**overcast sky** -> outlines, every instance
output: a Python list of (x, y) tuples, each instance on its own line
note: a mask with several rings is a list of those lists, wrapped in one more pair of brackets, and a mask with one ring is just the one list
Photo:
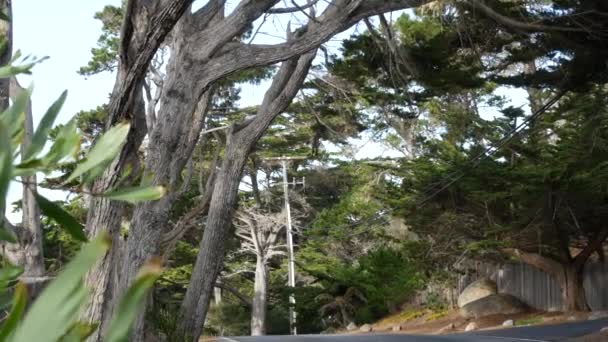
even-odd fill
[[(48, 56), (49, 59), (34, 67), (32, 76), (19, 76), (20, 83), (25, 87), (33, 82), (34, 90), (32, 99), (34, 122), (37, 123), (48, 107), (56, 100), (63, 90), (68, 90), (68, 98), (58, 118), (58, 123), (65, 123), (79, 110), (90, 109), (105, 103), (113, 85), (115, 75), (107, 74), (100, 75), (87, 79), (77, 74), (77, 70), (88, 63), (91, 48), (95, 46), (101, 27), (101, 23), (93, 18), (94, 13), (107, 4), (120, 4), (120, 0), (62, 0), (58, 1), (40, 0), (19, 0), (13, 2), (14, 51), (20, 50), (24, 55)], [(10, 189), (7, 204), (8, 217), (14, 222), (20, 221), (20, 216), (9, 213), (12, 209), (10, 203), (21, 198), (21, 185), (13, 183)], [(60, 193), (40, 190), (45, 195), (56, 199), (66, 195)]]

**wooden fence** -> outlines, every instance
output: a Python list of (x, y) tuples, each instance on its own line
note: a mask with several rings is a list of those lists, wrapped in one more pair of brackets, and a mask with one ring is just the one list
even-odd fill
[[(468, 272), (458, 280), (458, 293), (462, 292), (465, 287), (477, 279), (485, 277), (492, 279), (497, 283), (499, 293), (510, 294), (517, 297), (532, 307), (546, 311), (561, 311), (562, 301), (560, 287), (553, 277), (542, 271), (523, 263), (496, 265), (477, 263), (467, 265)], [(588, 304), (594, 312), (608, 310), (608, 262), (591, 261), (586, 264), (584, 272), (584, 286)]]

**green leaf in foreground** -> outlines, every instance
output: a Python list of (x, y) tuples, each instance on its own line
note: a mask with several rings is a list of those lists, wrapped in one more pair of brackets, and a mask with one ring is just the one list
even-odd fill
[(0, 67), (0, 78), (9, 78), (16, 75), (21, 74), (31, 74), (31, 68), (36, 64), (34, 63), (28, 63), (30, 64), (26, 64), (17, 66), (9, 65)]
[(82, 306), (86, 301), (87, 292), (83, 283), (83, 278), (86, 273), (109, 248), (110, 242), (106, 234), (102, 234), (84, 246), (74, 259), (70, 262), (54, 281), (50, 283), (35, 302), (27, 313), (23, 322), (16, 332), (12, 342), (24, 342), (39, 341), (41, 338), (46, 341), (56, 341), (66, 334), (72, 327)]
[(8, 127), (9, 135), (13, 138), (17, 137), (24, 129), (24, 124), (25, 116), (24, 114), (33, 91), (33, 87), (31, 86), (17, 94), (11, 106), (7, 109), (1, 114), (1, 118), (4, 123)]
[(5, 228), (0, 226), (0, 241), (4, 241), (12, 243), (16, 243), (17, 241), (16, 237)]
[(45, 144), (48, 139), (49, 132), (50, 132), (57, 117), (67, 97), (67, 89), (60, 96), (49, 108), (41, 120), (34, 134), (30, 145), (23, 159), (28, 159), (34, 156), (38, 153), (43, 149)]
[(17, 279), (23, 272), (23, 268), (10, 265), (4, 265), (0, 270), (0, 291), (4, 290), (8, 283)]
[(154, 259), (147, 263), (141, 270), (138, 276), (122, 298), (109, 326), (105, 342), (116, 342), (127, 341), (130, 328), (137, 316), (146, 297), (148, 291), (161, 274), (162, 269), (160, 265), (160, 259)]
[[(0, 210), (4, 211), (6, 202), (6, 196), (8, 189), (12, 172), (12, 151), (7, 127), (0, 121)], [(0, 218), (0, 222), (3, 222), (3, 218)]]
[(25, 284), (20, 281), (16, 286), (14, 295), (12, 308), (8, 316), (4, 320), (0, 329), (0, 341), (6, 341), (12, 332), (14, 332), (24, 311), (26, 305), (27, 299), (27, 292)]
[(38, 194), (35, 194), (36, 200), (42, 212), (49, 217), (53, 219), (75, 239), (81, 241), (86, 242), (87, 238), (84, 232), (83, 226), (71, 215), (58, 205), (55, 203)]
[(0, 78), (9, 78), (16, 75), (21, 74), (31, 74), (31, 70), (35, 65), (40, 63), (48, 59), (48, 55), (41, 58), (35, 58), (30, 63), (25, 63), (28, 59), (32, 60), (27, 56), (21, 61), (25, 64), (19, 65), (12, 65), (21, 57), (21, 53), (19, 50), (14, 53), (9, 65), (1, 66), (0, 69)]
[(76, 120), (73, 119), (62, 127), (60, 129), (53, 144), (45, 157), (43, 158), (44, 164), (52, 165), (72, 155), (75, 158), (80, 148), (80, 135), (78, 134), (76, 129), (77, 125)]
[(93, 169), (100, 170), (100, 168), (95, 168), (101, 165), (104, 165), (112, 161), (119, 153), (123, 143), (126, 140), (130, 127), (129, 123), (122, 123), (113, 127), (103, 135), (91, 149), (86, 158), (83, 162), (79, 164), (67, 180), (68, 183), (85, 173)]
[(150, 201), (157, 200), (163, 197), (166, 192), (165, 188), (161, 186), (148, 186), (144, 187), (136, 187), (118, 190), (105, 193), (103, 196), (114, 200), (126, 201), (131, 203), (135, 203), (143, 201)]
[(99, 323), (89, 324), (80, 322), (76, 322), (70, 329), (58, 342), (78, 342), (85, 341), (89, 336), (93, 334), (98, 327)]

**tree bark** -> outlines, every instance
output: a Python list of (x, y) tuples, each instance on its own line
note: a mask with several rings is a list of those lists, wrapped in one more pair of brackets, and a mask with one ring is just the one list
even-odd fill
[[(150, 62), (159, 47), (180, 17), (190, 6), (193, 0), (129, 0), (127, 4), (121, 32), (118, 72), (109, 105), (106, 128), (125, 120), (131, 121), (131, 129), (120, 154), (99, 179), (94, 182), (92, 190), (98, 194), (114, 187), (128, 164), (138, 164), (137, 151), (147, 131), (144, 105), (142, 95), (143, 81)], [(96, 267), (87, 274), (85, 281), (92, 294), (81, 316), (82, 321), (90, 323), (100, 323), (99, 328), (89, 337), (88, 341), (101, 341), (105, 329), (111, 317), (114, 302), (117, 297), (116, 290), (117, 278), (120, 273), (116, 266), (121, 255), (119, 232), (124, 204), (103, 198), (93, 197), (90, 202), (87, 218), (86, 230), (89, 238), (101, 232), (108, 232), (114, 242), (108, 254), (97, 263)]]
[(225, 246), (234, 210), (237, 200), (238, 189), (243, 169), (250, 152), (275, 117), (285, 110), (295, 96), (306, 76), (316, 52), (316, 49), (298, 58), (291, 59), (283, 63), (266, 94), (254, 120), (244, 128), (236, 132), (235, 125), (229, 130), (224, 162), (217, 178), (204, 233), (190, 283), (183, 302), (180, 315), (181, 319), (178, 333), (191, 339), (196, 340), (202, 331), (212, 293), (212, 289), (223, 262)]
[[(27, 233), (28, 239), (21, 242), (18, 252), (19, 260), (16, 264), (24, 268), (23, 276), (33, 278), (45, 276), (45, 269), (42, 242), (43, 238), (40, 219), (40, 211), (35, 198), (37, 190), (37, 179), (36, 175), (22, 177), (23, 186), (22, 209), (22, 227)], [(26, 103), (24, 124), (25, 128), (23, 140), (21, 147), (21, 152), (23, 157), (31, 142), (34, 132), (33, 125), (32, 106), (31, 99)], [(11, 97), (15, 98), (24, 90), (19, 84), (15, 78), (12, 78), (10, 83), (11, 91)], [(30, 299), (34, 298), (42, 287), (43, 283), (34, 282), (30, 285), (28, 295)]]
[[(150, 134), (146, 160), (145, 173), (152, 175), (152, 185), (165, 185), (167, 192), (159, 201), (147, 202), (137, 205), (134, 212), (123, 262), (123, 271), (119, 285), (121, 293), (126, 289), (142, 266), (150, 257), (160, 254), (160, 244), (162, 240), (163, 230), (167, 225), (172, 204), (178, 198), (180, 176), (198, 141), (212, 97), (212, 90), (207, 90), (203, 95), (193, 92), (192, 88), (184, 86), (184, 80), (189, 80), (188, 69), (183, 67), (189, 63), (189, 56), (185, 53), (186, 43), (180, 33), (184, 25), (188, 25), (190, 21), (184, 20), (177, 24), (176, 33), (172, 47), (172, 56), (167, 67), (168, 76), (165, 82), (165, 90), (157, 120), (154, 129)], [(143, 311), (134, 325), (132, 338), (137, 341), (144, 339), (144, 315)], [(182, 113), (190, 113), (190, 117), (185, 121)]]
[(256, 258), (256, 262), (254, 286), (254, 294), (252, 303), (251, 324), (251, 336), (260, 336), (265, 335), (266, 331), (267, 294), (268, 279), (267, 274), (268, 271), (263, 256), (258, 255)]
[[(124, 242), (120, 235), (120, 230), (124, 216), (125, 207), (124, 203), (98, 197), (91, 197), (89, 204), (86, 227), (85, 227), (88, 238), (92, 238), (105, 231), (110, 236), (112, 243), (110, 249), (85, 276), (85, 283), (92, 293), (81, 315), (82, 320), (89, 323), (99, 323), (98, 329), (89, 337), (88, 341), (101, 341), (113, 312), (114, 303), (118, 295), (117, 288), (121, 270), (119, 261), (124, 254)], [(114, 187), (117, 183), (126, 165), (131, 165), (135, 175), (139, 167), (139, 160), (137, 154), (137, 150), (145, 135), (145, 109), (141, 90), (136, 93), (132, 106), (133, 125), (138, 133), (132, 136), (132, 141), (127, 141), (128, 149), (122, 149), (126, 156), (124, 160), (117, 159), (112, 164), (103, 174), (101, 178), (95, 181), (91, 192), (100, 193)], [(124, 73), (119, 71), (117, 78), (119, 83)]]
[(559, 278), (562, 293), (563, 307), (563, 311), (589, 311), (583, 284), (583, 273), (584, 267), (578, 267), (573, 264), (563, 266), (563, 276)]
[[(4, 66), (8, 64), (12, 57), (13, 32), (12, 31), (12, 21), (0, 20), (0, 65)], [(3, 112), (9, 106), (10, 86), (10, 78), (0, 79), (0, 108)], [(10, 0), (0, 0), (0, 10), (6, 17), (12, 18), (12, 8)]]
[[(11, 22), (0, 19), (0, 65), (4, 66), (10, 62), (12, 55), (12, 26)], [(5, 111), (9, 106), (10, 79), (5, 78), (0, 80), (0, 112)], [(0, 226), (12, 227), (11, 223), (7, 221), (5, 215), (6, 207), (5, 198), (0, 201)], [(9, 0), (0, 0), (0, 11), (6, 16), (11, 17), (11, 4)], [(4, 245), (2, 249), (6, 249)]]

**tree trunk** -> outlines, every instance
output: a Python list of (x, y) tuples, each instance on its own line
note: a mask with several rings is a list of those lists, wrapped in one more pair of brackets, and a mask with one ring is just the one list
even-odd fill
[(268, 277), (267, 276), (267, 267), (262, 256), (257, 256), (255, 272), (254, 289), (254, 294), (252, 303), (251, 324), (251, 336), (260, 336), (265, 335), (266, 331), (267, 294)]
[(187, 337), (196, 340), (201, 333), (213, 287), (222, 264), (227, 237), (234, 208), (236, 203), (241, 174), (247, 158), (246, 152), (238, 150), (241, 144), (228, 142), (224, 161), (214, 187), (214, 193), (206, 222), (206, 226), (200, 246), (200, 251), (195, 264), (189, 286), (182, 304), (181, 313), (181, 323), (179, 334)]
[[(40, 219), (40, 211), (35, 196), (37, 189), (37, 179), (36, 175), (22, 177), (23, 185), (22, 210), (22, 227), (27, 233), (28, 239), (20, 244), (20, 250), (16, 253), (20, 254), (18, 265), (24, 268), (23, 276), (34, 278), (43, 277), (45, 274), (45, 269), (42, 242), (43, 238)], [(32, 106), (30, 98), (25, 109), (25, 128), (23, 140), (21, 147), (22, 156), (26, 153), (34, 133), (33, 125)], [(31, 302), (40, 291), (44, 284), (43, 282), (34, 282), (28, 285), (28, 296)], [(19, 84), (15, 78), (11, 78), (11, 93), (16, 97), (20, 92), (25, 90)]]
[[(5, 66), (10, 62), (12, 55), (12, 25), (10, 21), (2, 20), (0, 18), (0, 65)], [(10, 83), (8, 78), (0, 79), (0, 112), (4, 112), (9, 106), (9, 101)], [(12, 17), (11, 12), (11, 2), (8, 0), (0, 0), (0, 12), (8, 17)], [(5, 217), (6, 205), (5, 200), (3, 197), (0, 201), (0, 226), (8, 226), (10, 222), (3, 222), (7, 219)]]
[(214, 303), (216, 306), (221, 305), (222, 301), (222, 289), (218, 287), (214, 287)]
[[(183, 88), (183, 79), (187, 77), (173, 68), (181, 65), (184, 61), (178, 51), (174, 50), (173, 64), (168, 67), (170, 77), (166, 81), (165, 86), (167, 96), (163, 96), (163, 100), (156, 125), (150, 137), (150, 142), (147, 156), (145, 173), (153, 175), (152, 185), (164, 185), (168, 188), (166, 195), (158, 201), (146, 202), (138, 205), (135, 209), (127, 243), (125, 257), (123, 261), (123, 272), (120, 283), (120, 291), (124, 291), (147, 260), (156, 255), (160, 255), (160, 245), (162, 241), (163, 230), (167, 225), (172, 205), (178, 196), (178, 184), (182, 171), (187, 163), (198, 140), (211, 99), (211, 91), (207, 91), (197, 102), (197, 94), (189, 92)], [(142, 340), (144, 331), (144, 311), (134, 325), (132, 338), (136, 341)], [(189, 109), (191, 114), (190, 120), (186, 121), (178, 118), (184, 109), (184, 105), (194, 107)], [(174, 96), (176, 92), (180, 92), (180, 96)]]
[[(90, 298), (81, 315), (81, 319), (85, 322), (99, 324), (98, 329), (89, 337), (88, 341), (101, 341), (112, 315), (114, 303), (117, 297), (118, 278), (122, 272), (120, 266), (121, 257), (124, 253), (124, 242), (121, 237), (120, 233), (125, 207), (124, 203), (100, 197), (91, 197), (90, 199), (86, 225), (85, 229), (89, 240), (103, 232), (107, 233), (111, 239), (112, 243), (109, 252), (98, 260), (95, 267), (88, 272), (85, 278), (85, 283), (91, 292)], [(143, 140), (146, 131), (145, 126), (145, 107), (140, 89), (133, 100), (132, 111), (134, 119), (132, 124), (139, 133), (135, 134), (123, 150), (126, 156), (123, 162), (118, 158), (112, 164), (93, 185), (92, 192), (99, 193), (111, 188), (117, 183), (125, 166), (131, 164), (135, 175), (140, 167), (137, 153), (137, 149)], [(119, 71), (117, 78), (117, 84), (121, 82), (120, 79), (124, 77), (124, 73)]]
[[(108, 107), (108, 116), (106, 127), (110, 127), (124, 120), (131, 121), (131, 129), (120, 154), (112, 164), (94, 184), (93, 189), (96, 193), (107, 191), (115, 186), (129, 162), (138, 163), (137, 151), (147, 131), (145, 113), (143, 105), (142, 90), (144, 78), (150, 62), (160, 45), (184, 12), (191, 7), (192, 0), (180, 0), (164, 1), (160, 7), (160, 1), (128, 0), (120, 36), (118, 73)], [(121, 273), (116, 266), (121, 255), (119, 235), (123, 204), (103, 198), (93, 197), (89, 205), (86, 228), (88, 236), (94, 236), (101, 232), (108, 232), (113, 242), (110, 252), (99, 261), (94, 269), (88, 273), (85, 281), (92, 294), (81, 316), (82, 321), (91, 323), (99, 321), (100, 325), (87, 341), (101, 341), (104, 330), (111, 316), (116, 294), (117, 276)], [(132, 169), (137, 171), (137, 165)]]
[[(40, 212), (35, 197), (37, 189), (36, 175), (21, 177), (23, 185), (22, 210), (22, 218), (21, 227), (17, 228), (18, 244), (7, 244), (4, 250), (4, 255), (12, 264), (23, 267), (24, 271), (23, 276), (36, 280), (28, 283), (28, 295), (31, 301), (36, 295), (44, 283), (36, 281), (45, 275), (45, 268), (42, 247), (42, 233), (40, 223)], [(4, 111), (9, 105), (9, 98), (15, 99), (24, 89), (20, 86), (15, 77), (0, 80), (0, 111)], [(12, 54), (12, 21), (1, 20), (0, 27), (0, 33), (3, 45), (0, 57), (0, 64), (4, 65), (10, 61)], [(24, 134), (21, 149), (22, 158), (29, 147), (34, 133), (31, 99), (29, 99), (26, 105), (24, 116)], [(10, 1), (1, 1), (0, 11), (8, 17), (12, 19), (12, 10)], [(4, 218), (5, 208), (0, 208), (2, 214), (0, 221)]]
[(254, 120), (236, 133), (237, 126), (233, 126), (229, 130), (225, 153), (225, 159), (217, 178), (204, 232), (190, 282), (181, 308), (179, 334), (195, 340), (201, 334), (212, 294), (212, 290), (219, 272), (223, 264), (225, 245), (237, 200), (238, 189), (245, 164), (250, 152), (266, 130), (274, 118), (286, 109), (301, 86), (307, 74), (313, 59), (316, 54), (316, 49), (300, 57), (283, 62), (266, 94)]
[(563, 311), (589, 311), (589, 308), (586, 299), (583, 283), (583, 268), (578, 268), (573, 265), (564, 265), (563, 270), (563, 276), (560, 280), (560, 285), (562, 294), (563, 306)]

